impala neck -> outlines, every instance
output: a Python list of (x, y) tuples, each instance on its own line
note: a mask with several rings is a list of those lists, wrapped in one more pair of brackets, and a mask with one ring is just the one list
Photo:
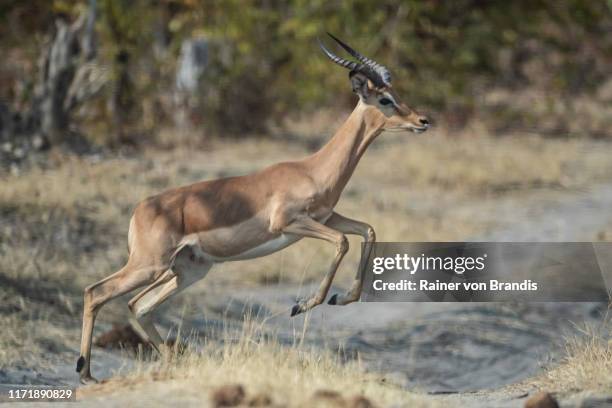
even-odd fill
[(324, 195), (330, 195), (335, 204), (354, 171), (360, 159), (372, 141), (382, 132), (384, 124), (384, 117), (376, 109), (365, 104), (360, 101), (349, 117), (326, 145), (308, 159), (312, 167), (312, 176)]

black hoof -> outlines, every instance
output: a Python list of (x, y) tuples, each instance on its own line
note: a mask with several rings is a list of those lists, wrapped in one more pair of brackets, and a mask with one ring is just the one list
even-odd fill
[(331, 305), (337, 305), (337, 299), (338, 295), (336, 294), (335, 294), (329, 299), (328, 304)]
[(82, 369), (85, 363), (85, 358), (82, 356), (81, 355), (77, 361), (76, 370), (76, 372), (80, 372)]
[(292, 307), (291, 314), (290, 316), (292, 317), (300, 313), (301, 313), (301, 309), (299, 304), (297, 304)]

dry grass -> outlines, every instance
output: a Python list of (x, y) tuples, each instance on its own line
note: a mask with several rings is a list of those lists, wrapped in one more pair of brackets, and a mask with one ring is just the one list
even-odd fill
[[(83, 390), (81, 394), (85, 399), (107, 394), (109, 390), (123, 399), (128, 390), (155, 400), (159, 398), (160, 390), (172, 389), (172, 393), (180, 396), (182, 404), (189, 400), (204, 402), (215, 388), (228, 384), (243, 384), (248, 395), (267, 395), (276, 406), (299, 407), (317, 406), (311, 397), (319, 390), (334, 391), (346, 398), (354, 396), (364, 396), (380, 407), (391, 406), (431, 407), (437, 405), (423, 395), (411, 393), (388, 381), (381, 375), (364, 372), (358, 360), (343, 361), (341, 353), (335, 354), (325, 351), (311, 349), (303, 346), (298, 337), (293, 345), (281, 345), (274, 335), (264, 331), (260, 322), (246, 317), (241, 331), (233, 332), (227, 331), (220, 342), (208, 342), (201, 352), (197, 342), (192, 342), (185, 351), (179, 353), (177, 345), (162, 359), (155, 362), (142, 362), (136, 370), (124, 377), (116, 377), (106, 383)], [(343, 405), (328, 405), (338, 407)]]
[(534, 382), (537, 386), (544, 389), (563, 392), (576, 391), (608, 392), (612, 391), (612, 339), (610, 339), (609, 328), (604, 326), (597, 328), (587, 326), (581, 330), (581, 335), (566, 338), (566, 355), (558, 365), (545, 371), (545, 373)]
[[(297, 159), (309, 153), (318, 140), (312, 138), (303, 144), (279, 141), (251, 140), (214, 143), (200, 150), (181, 148), (167, 151), (147, 150), (134, 156), (110, 158), (78, 157), (55, 153), (43, 167), (30, 169), (19, 175), (2, 176), (0, 190), (0, 319), (6, 329), (0, 337), (0, 368), (16, 363), (53, 350), (74, 347), (78, 340), (83, 287), (116, 271), (126, 259), (127, 226), (133, 206), (145, 197), (171, 187), (205, 179), (246, 173), (281, 160)], [(339, 204), (338, 212), (373, 223), (380, 240), (449, 241), (462, 240), (480, 233), (485, 226), (478, 218), (452, 211), (459, 205), (468, 205), (490, 197), (526, 194), (533, 191), (580, 188), (612, 174), (610, 156), (612, 145), (583, 140), (547, 140), (536, 137), (524, 137), (495, 139), (465, 135), (455, 138), (439, 132), (420, 136), (405, 134), (382, 135), (363, 159)], [(206, 290), (224, 285), (246, 287), (279, 282), (307, 282), (319, 280), (332, 255), (333, 247), (311, 240), (305, 240), (288, 249), (261, 259), (226, 264), (214, 271), (199, 288)], [(359, 258), (359, 239), (351, 238), (352, 247), (339, 272), (336, 282), (342, 285), (351, 279)], [(99, 323), (125, 322), (126, 302), (112, 302), (100, 315)], [(180, 298), (189, 299), (189, 292)]]
[[(434, 133), (430, 135), (384, 134), (365, 156), (338, 207), (340, 213), (371, 222), (382, 240), (411, 240), (454, 241), (478, 234), (484, 228), (477, 220), (450, 212), (459, 204), (493, 196), (512, 194), (519, 195), (534, 190), (579, 188), (602, 179), (612, 173), (611, 146), (584, 140), (547, 140), (536, 137), (490, 139), (485, 137), (452, 137)], [(138, 156), (99, 160), (61, 155), (51, 159), (48, 169), (32, 169), (19, 176), (6, 177), (0, 188), (3, 236), (11, 238), (8, 246), (30, 252), (30, 244), (77, 246), (71, 255), (69, 247), (56, 262), (68, 262), (71, 270), (86, 263), (75, 262), (84, 248), (90, 254), (87, 267), (72, 273), (91, 282), (116, 270), (125, 259), (127, 227), (132, 208), (143, 198), (168, 188), (204, 179), (246, 173), (281, 160), (301, 158), (310, 152), (307, 148), (291, 142), (245, 140), (231, 143), (215, 143), (203, 150), (179, 149), (163, 152), (152, 150)], [(318, 279), (328, 257), (314, 257), (320, 253), (332, 256), (328, 245), (307, 240), (283, 252), (258, 260), (227, 265), (219, 276), (230, 283), (253, 284)], [(355, 269), (359, 251), (353, 249), (347, 258), (344, 269)], [(340, 272), (340, 281), (349, 279), (350, 274)], [(352, 247), (358, 249), (359, 240), (354, 238)], [(40, 229), (50, 231), (40, 237)], [(27, 227), (23, 228), (22, 219), (27, 219)]]
[(612, 168), (607, 157), (610, 152), (605, 144), (599, 147), (597, 143), (574, 140), (549, 140), (538, 137), (507, 137), (494, 139), (478, 137), (445, 138), (435, 137), (426, 137), (411, 142), (405, 147), (399, 147), (393, 144), (385, 144), (378, 153), (389, 165), (373, 166), (367, 170), (374, 171), (373, 178), (399, 186), (404, 186), (410, 189), (419, 188), (449, 189), (453, 191), (471, 194), (483, 194), (500, 193), (538, 188), (575, 188), (609, 177)]

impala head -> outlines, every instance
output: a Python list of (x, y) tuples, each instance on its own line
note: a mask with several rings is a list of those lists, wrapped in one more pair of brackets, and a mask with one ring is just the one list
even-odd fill
[(362, 55), (334, 36), (327, 33), (333, 39), (353, 57), (359, 62), (349, 61), (337, 56), (330, 51), (319, 41), (320, 46), (324, 53), (334, 62), (350, 71), (349, 76), (353, 90), (359, 97), (362, 103), (375, 108), (380, 114), (384, 121), (383, 130), (397, 131), (402, 130), (410, 130), (416, 133), (425, 132), (429, 127), (429, 120), (401, 102), (391, 85), (391, 75), (387, 68), (376, 62)]

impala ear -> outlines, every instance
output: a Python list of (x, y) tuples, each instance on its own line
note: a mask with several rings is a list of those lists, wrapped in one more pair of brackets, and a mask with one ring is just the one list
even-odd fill
[(353, 92), (357, 94), (363, 100), (367, 99), (369, 94), (369, 89), (368, 80), (366, 76), (358, 72), (352, 71), (349, 75), (351, 82)]

